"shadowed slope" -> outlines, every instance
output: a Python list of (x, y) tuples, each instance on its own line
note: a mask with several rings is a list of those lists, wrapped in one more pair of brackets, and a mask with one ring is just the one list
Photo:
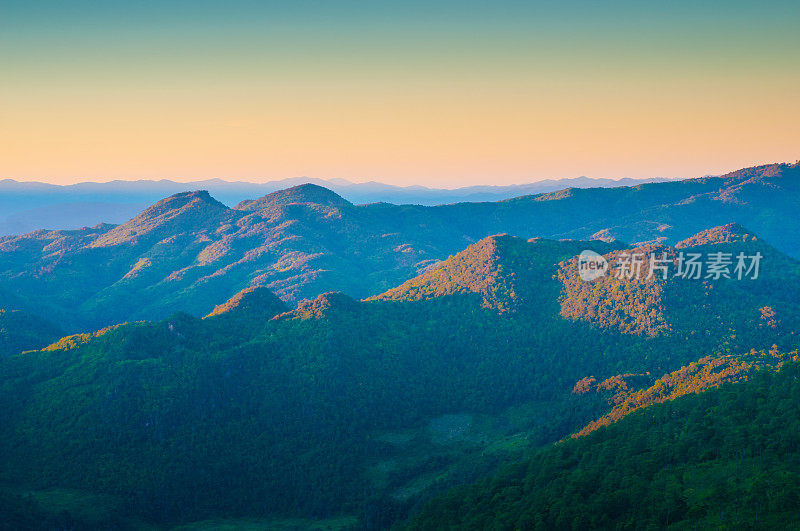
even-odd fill
[(40, 349), (58, 338), (63, 334), (57, 325), (45, 319), (27, 312), (16, 310), (0, 309), (0, 357), (16, 354), (26, 350)]

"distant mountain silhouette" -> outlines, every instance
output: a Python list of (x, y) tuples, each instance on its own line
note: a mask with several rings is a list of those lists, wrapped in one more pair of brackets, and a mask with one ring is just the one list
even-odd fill
[(21, 234), (40, 228), (55, 230), (72, 229), (104, 223), (124, 223), (147, 205), (167, 196), (188, 190), (207, 190), (218, 200), (229, 206), (276, 191), (307, 183), (311, 183), (330, 189), (355, 204), (382, 203), (432, 205), (460, 202), (495, 201), (517, 196), (551, 191), (569, 187), (596, 187), (629, 186), (646, 182), (658, 182), (666, 179), (595, 179), (579, 177), (566, 179), (546, 180), (520, 185), (496, 186), (471, 186), (454, 189), (440, 189), (421, 186), (396, 186), (376, 182), (354, 183), (341, 179), (292, 178), (262, 183), (239, 182), (213, 179), (183, 183), (166, 180), (113, 181), (105, 183), (88, 182), (62, 186), (33, 182), (18, 182), (10, 179), (0, 180), (0, 234)]
[(118, 203), (94, 201), (78, 201), (50, 204), (14, 212), (3, 219), (0, 213), (0, 235), (13, 234), (24, 234), (42, 228), (73, 230), (88, 226), (92, 226), (102, 222), (113, 224), (121, 224), (135, 216), (143, 209), (147, 207), (148, 202), (122, 202)]

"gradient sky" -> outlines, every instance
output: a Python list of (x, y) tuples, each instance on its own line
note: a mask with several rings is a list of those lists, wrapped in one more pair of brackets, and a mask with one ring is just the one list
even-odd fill
[(800, 159), (800, 2), (584, 2), (478, 2), (146, 1), (0, 1), (0, 177), (61, 183), (139, 178), (268, 180), (300, 176), (443, 186), (516, 183), (560, 177), (689, 177), (719, 173), (755, 164)]

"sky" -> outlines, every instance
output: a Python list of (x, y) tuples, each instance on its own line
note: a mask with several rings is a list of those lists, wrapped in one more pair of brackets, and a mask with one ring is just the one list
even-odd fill
[(800, 155), (800, 1), (659, 2), (375, 1), (92, 1), (0, 0), (0, 178), (66, 183), (120, 179), (170, 179), (182, 181), (213, 178), (259, 182), (298, 176), (448, 187), (482, 184), (507, 184), (566, 177), (697, 177), (769, 162), (794, 162)]

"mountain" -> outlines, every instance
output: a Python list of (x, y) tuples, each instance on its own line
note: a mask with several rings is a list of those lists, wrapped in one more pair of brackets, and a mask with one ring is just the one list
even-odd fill
[(708, 245), (732, 243), (742, 243), (759, 241), (756, 236), (740, 225), (736, 223), (731, 223), (702, 231), (694, 235), (675, 244), (675, 249), (681, 249), (704, 245)]
[(591, 422), (571, 437), (581, 437), (617, 421), (642, 408), (669, 401), (694, 393), (701, 393), (726, 383), (748, 380), (760, 371), (769, 370), (780, 370), (786, 362), (798, 362), (798, 352), (781, 352), (775, 347), (768, 352), (758, 352), (753, 350), (742, 355), (708, 356), (654, 380), (648, 375), (617, 375), (598, 383), (594, 377), (587, 377), (578, 382), (572, 392), (582, 395), (593, 390), (608, 396), (607, 401), (614, 406), (608, 413)]
[(322, 179), (294, 178), (262, 183), (237, 182), (214, 179), (182, 183), (166, 180), (113, 181), (105, 183), (87, 182), (63, 186), (33, 182), (18, 182), (10, 179), (0, 180), (0, 235), (25, 233), (40, 228), (54, 230), (75, 229), (100, 223), (124, 223), (147, 205), (167, 196), (189, 190), (207, 190), (220, 201), (229, 206), (276, 191), (309, 182), (328, 188), (357, 204), (384, 202), (399, 204), (434, 205), (470, 201), (495, 201), (523, 195), (547, 192), (570, 187), (586, 188), (591, 187), (629, 186), (647, 182), (658, 182), (666, 179), (594, 179), (580, 177), (571, 179), (545, 180), (523, 185), (495, 186), (471, 186), (451, 190), (412, 186), (401, 187), (374, 182), (354, 183), (341, 179)]
[(784, 223), (796, 215), (800, 195), (798, 191), (799, 165), (778, 164), (743, 170), (725, 176), (615, 188), (571, 189), (496, 202), (455, 204), (433, 207), (385, 204), (355, 205), (330, 190), (314, 184), (300, 185), (228, 208), (205, 192), (181, 192), (157, 203), (120, 226), (103, 225), (71, 231), (36, 231), (25, 235), (0, 237), (0, 277), (4, 290), (18, 294), (18, 306), (61, 324), (68, 331), (86, 331), (129, 320), (164, 318), (177, 310), (199, 316), (208, 314), (217, 303), (252, 285), (264, 285), (290, 305), (325, 292), (341, 291), (356, 299), (382, 292), (428, 270), (434, 264), (492, 234), (506, 233), (524, 238), (591, 239), (614, 242), (675, 244), (710, 226), (736, 223), (749, 228), (774, 247), (795, 257), (800, 256), (800, 236)]
[(236, 210), (255, 211), (269, 210), (292, 204), (307, 204), (333, 208), (346, 208), (354, 205), (329, 189), (310, 183), (301, 185), (268, 194), (257, 200), (249, 200), (243, 201), (236, 206)]
[[(555, 298), (552, 291), (548, 302), (548, 293), (542, 284), (554, 264), (578, 254), (587, 246), (586, 242), (572, 241), (557, 241), (535, 238), (527, 241), (504, 234), (488, 237), (470, 246), (463, 251), (429, 268), (425, 273), (368, 300), (419, 300), (466, 293), (473, 293), (481, 295), (484, 306), (501, 311), (511, 310), (524, 303), (530, 307), (535, 306), (534, 301), (539, 301), (543, 304), (552, 303)], [(601, 252), (606, 252), (623, 246), (593, 241), (591, 247)]]
[(128, 320), (160, 318), (180, 309), (198, 315), (208, 314), (216, 303), (251, 285), (265, 285), (290, 303), (328, 291), (341, 290), (361, 298), (409, 277), (441, 255), (438, 247), (470, 243), (417, 211), (383, 204), (357, 208), (324, 188), (303, 185), (228, 209), (205, 192), (180, 193), (159, 202), (129, 221), (114, 228), (106, 225), (75, 231), (39, 231), (19, 237), (0, 237), (0, 274), (8, 290), (20, 293), (21, 305), (35, 306), (37, 313), (64, 323), (69, 330), (89, 330)]
[(234, 220), (228, 208), (214, 199), (205, 191), (196, 191), (176, 194), (149, 207), (128, 222), (115, 227), (101, 235), (90, 246), (94, 248), (117, 246), (121, 244), (135, 244), (158, 241), (186, 232), (214, 230), (221, 224), (228, 223)]
[(302, 300), (294, 310), (276, 316), (277, 319), (290, 319), (297, 318), (303, 320), (315, 318), (328, 318), (332, 315), (340, 315), (343, 311), (350, 315), (357, 314), (360, 310), (358, 302), (346, 295), (340, 292), (332, 292), (328, 293), (324, 293), (312, 300)]
[[(800, 285), (797, 262), (757, 239), (742, 242), (764, 251), (764, 275), (754, 279), (674, 280), (703, 293), (705, 320), (723, 323), (705, 333), (688, 333), (683, 323), (698, 311), (677, 298), (662, 296), (657, 304), (669, 326), (655, 334), (637, 333), (630, 327), (564, 312), (563, 303), (577, 292), (569, 283), (574, 256), (587, 248), (604, 257), (638, 249), (617, 243), (516, 238), (499, 234), (475, 242), (408, 281), (361, 302), (341, 292), (323, 293), (288, 309), (262, 285), (239, 293), (202, 319), (180, 312), (158, 321), (122, 324), (93, 333), (67, 337), (41, 350), (0, 359), (0, 501), (12, 506), (19, 519), (36, 518), (42, 507), (19, 505), (22, 494), (51, 498), (76, 515), (79, 507), (99, 498), (118, 509), (98, 527), (143, 522), (160, 526), (223, 517), (269, 520), (280, 517), (348, 518), (365, 529), (381, 529), (418, 512), (428, 500), (454, 486), (474, 482), (505, 464), (529, 457), (536, 449), (569, 437), (617, 407), (600, 393), (574, 394), (576, 383), (593, 374), (601, 382), (620, 374), (670, 374), (704, 357), (738, 356), (744, 363), (760, 363), (770, 349), (789, 354), (800, 346), (798, 302), (788, 298)], [(253, 216), (252, 211), (224, 210), (201, 194), (177, 198), (148, 215), (141, 237), (127, 229), (119, 233), (128, 246), (162, 237), (163, 223), (183, 224), (197, 209), (212, 216)], [(359, 207), (298, 203), (295, 194), (288, 202), (270, 201), (260, 206), (279, 218), (288, 210), (324, 218)], [(621, 277), (616, 291), (642, 294), (631, 298), (603, 297), (612, 314), (626, 314), (630, 299), (652, 307), (649, 291), (639, 292), (638, 279)], [(734, 297), (734, 283), (746, 283), (749, 297)], [(770, 273), (767, 264), (773, 259), (793, 266)], [(772, 282), (781, 275), (784, 293), (774, 291)], [(635, 412), (609, 427), (613, 429), (639, 414)], [(715, 250), (740, 242), (707, 244)]]
[[(585, 282), (578, 273), (578, 258), (571, 259), (557, 272), (563, 287), (561, 299), (561, 315), (566, 318), (590, 321), (602, 327), (617, 328), (626, 333), (653, 336), (669, 333), (686, 337), (702, 330), (711, 337), (723, 336), (737, 322), (757, 323), (765, 308), (790, 320), (789, 330), (800, 323), (794, 320), (796, 304), (800, 297), (795, 285), (784, 280), (800, 275), (797, 263), (740, 226), (731, 224), (703, 231), (677, 243), (675, 247), (653, 244), (607, 253), (604, 257), (614, 270), (593, 282)], [(627, 273), (632, 273), (633, 259), (637, 255), (640, 262), (638, 278), (620, 278), (620, 267), (623, 262), (628, 264)], [(685, 264), (695, 254), (707, 268), (696, 275)], [(721, 257), (726, 264), (718, 276), (708, 265), (716, 257)], [(735, 273), (740, 252), (743, 256), (741, 272)], [(651, 276), (650, 263), (659, 265), (663, 270), (654, 269)], [(748, 315), (738, 314), (744, 308), (748, 308)], [(757, 279), (752, 278), (756, 273), (754, 262), (758, 263)], [(752, 266), (753, 270), (747, 275), (745, 269)], [(687, 313), (686, 308), (694, 308), (694, 313)], [(680, 276), (680, 268), (689, 276)], [(758, 284), (758, 289), (754, 289), (754, 279)]]
[(280, 314), (285, 313), (288, 309), (284, 303), (267, 289), (260, 286), (252, 286), (241, 291), (222, 304), (215, 306), (213, 311), (204, 318), (215, 318), (225, 321), (239, 317), (254, 317), (260, 319), (270, 319)]
[[(556, 192), (512, 199), (493, 204), (444, 205), (441, 210), (448, 220), (458, 224), (467, 233), (478, 225), (489, 224), (488, 230), (523, 236), (534, 235), (557, 238), (620, 240), (631, 243), (659, 242), (674, 243), (708, 227), (736, 223), (747, 227), (784, 252), (796, 257), (800, 251), (800, 243), (786, 225), (786, 219), (792, 219), (799, 204), (800, 163), (767, 165), (738, 171), (722, 176), (617, 188), (589, 189), (568, 189)], [(736, 201), (726, 199), (735, 196)]]

